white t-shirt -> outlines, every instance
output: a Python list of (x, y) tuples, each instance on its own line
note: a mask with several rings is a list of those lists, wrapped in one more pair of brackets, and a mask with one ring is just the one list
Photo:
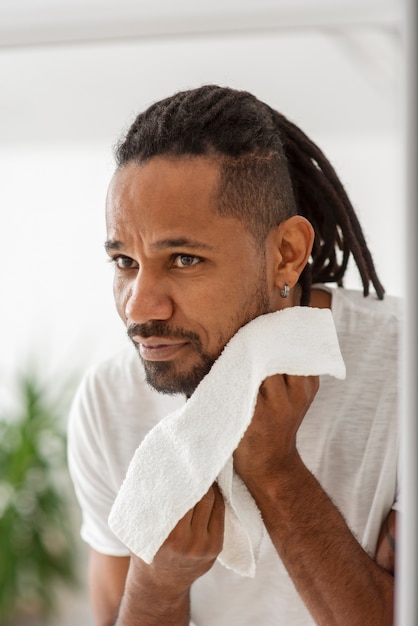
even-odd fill
[[(299, 430), (298, 448), (304, 462), (342, 513), (355, 537), (370, 554), (374, 555), (380, 528), (389, 511), (398, 507), (397, 461), (398, 455), (397, 389), (398, 377), (398, 301), (387, 296), (382, 303), (372, 295), (364, 299), (363, 293), (341, 289), (328, 289), (332, 294), (332, 310), (347, 371), (346, 380), (342, 381), (327, 376), (321, 377), (320, 389)], [(84, 540), (100, 553), (118, 556), (130, 555), (128, 549), (113, 535), (107, 524), (109, 513), (134, 451), (145, 435), (159, 420), (184, 402), (181, 397), (160, 395), (146, 384), (142, 364), (131, 345), (125, 351), (88, 371), (74, 400), (69, 423), (69, 465), (83, 517), (81, 534)], [(216, 562), (210, 571), (193, 584), (191, 595), (191, 612), (195, 626), (303, 626), (314, 624), (266, 533), (254, 579), (241, 577)]]

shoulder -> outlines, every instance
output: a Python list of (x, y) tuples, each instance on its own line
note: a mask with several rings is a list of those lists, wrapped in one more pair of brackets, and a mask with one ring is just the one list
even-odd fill
[(176, 396), (166, 396), (155, 391), (146, 383), (144, 368), (138, 356), (131, 345), (103, 361), (90, 367), (85, 374), (74, 398), (70, 414), (70, 426), (76, 424), (84, 429), (88, 428), (99, 433), (117, 433), (117, 437), (135, 435), (135, 437), (142, 435), (155, 425), (164, 416), (174, 410), (184, 402), (183, 398)]
[(342, 348), (359, 351), (369, 348), (377, 352), (390, 347), (392, 358), (397, 354), (400, 325), (403, 314), (403, 305), (401, 299), (387, 294), (384, 299), (380, 301), (373, 293), (365, 297), (361, 291), (339, 288), (329, 288), (332, 298), (332, 303), (331, 307), (337, 331)]
[[(87, 489), (86, 481), (96, 488), (92, 501), (106, 500), (106, 506), (111, 503), (126, 473), (129, 462), (136, 448), (145, 436), (160, 420), (183, 404), (185, 400), (179, 396), (165, 396), (150, 388), (146, 382), (143, 366), (132, 346), (131, 350), (125, 349), (111, 357), (89, 368), (85, 374), (77, 391), (70, 410), (68, 428), (68, 458), (71, 473), (79, 491)], [(85, 497), (85, 506), (89, 507), (90, 496)]]
[(351, 386), (353, 394), (361, 395), (364, 401), (368, 401), (377, 407), (384, 396), (391, 411), (396, 414), (395, 405), (398, 384), (399, 355), (400, 343), (400, 322), (402, 318), (402, 302), (399, 298), (388, 296), (379, 301), (374, 294), (364, 297), (363, 292), (338, 288), (333, 290), (332, 299), (332, 311), (342, 354), (347, 368), (347, 376), (344, 388), (346, 394)]
[(89, 391), (98, 394), (104, 398), (119, 395), (124, 395), (131, 390), (141, 388), (146, 388), (145, 373), (141, 362), (137, 355), (132, 347), (129, 346), (102, 361), (91, 366), (84, 375), (80, 385), (79, 391)]
[(373, 294), (365, 296), (361, 291), (341, 288), (328, 289), (332, 295), (332, 309), (335, 317), (346, 312), (351, 312), (361, 317), (361, 316), (385, 319), (391, 319), (395, 322), (399, 322), (402, 315), (402, 300), (397, 297), (389, 295), (385, 295), (384, 299), (380, 300)]

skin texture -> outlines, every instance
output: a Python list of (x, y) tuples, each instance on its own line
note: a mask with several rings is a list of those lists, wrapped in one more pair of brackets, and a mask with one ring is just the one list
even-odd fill
[[(220, 172), (216, 161), (201, 157), (173, 159), (155, 158), (143, 165), (129, 164), (117, 172), (110, 186), (107, 205), (108, 251), (115, 265), (114, 293), (117, 309), (151, 378), (164, 390), (193, 391), (192, 371), (218, 356), (223, 346), (240, 326), (261, 313), (299, 304), (297, 279), (309, 257), (313, 238), (312, 229), (305, 219), (297, 215), (271, 230), (261, 251), (244, 224), (235, 218), (219, 217), (213, 207)], [(272, 376), (261, 385), (253, 421), (234, 455), (234, 465), (258, 504), (273, 543), (316, 623), (328, 626), (384, 625), (392, 623), (394, 551), (384, 523), (375, 560), (368, 556), (353, 537), (340, 514), (300, 459), (296, 447), (296, 433), (318, 389), (318, 377)], [(96, 626), (128, 626), (187, 625), (189, 621), (189, 588), (196, 579), (209, 570), (222, 548), (224, 507), (216, 485), (176, 526), (149, 566), (135, 556), (128, 558), (110, 557), (91, 551), (89, 581)], [(324, 307), (330, 305), (328, 293), (313, 292), (312, 305)], [(279, 296), (284, 283), (292, 288), (287, 300)], [(394, 512), (388, 519), (390, 531), (394, 534)]]

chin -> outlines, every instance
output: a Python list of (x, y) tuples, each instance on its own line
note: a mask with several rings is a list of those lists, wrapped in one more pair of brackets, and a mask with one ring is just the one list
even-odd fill
[(146, 377), (146, 382), (153, 388), (160, 393), (171, 395), (181, 394), (190, 397), (194, 392), (201, 381), (209, 372), (215, 360), (209, 357), (201, 357), (200, 362), (190, 370), (183, 372), (179, 372), (177, 367), (172, 363), (168, 361), (157, 362), (143, 361)]

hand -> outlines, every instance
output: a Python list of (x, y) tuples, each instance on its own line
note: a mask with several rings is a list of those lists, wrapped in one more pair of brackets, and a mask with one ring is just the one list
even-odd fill
[(188, 590), (192, 583), (210, 569), (223, 547), (224, 525), (224, 499), (215, 483), (205, 495), (176, 525), (149, 565), (137, 557), (132, 556), (133, 566), (143, 581), (147, 581), (155, 588), (159, 588), (162, 594), (177, 596)]
[(315, 376), (310, 377), (283, 375), (276, 375), (266, 379), (260, 387), (253, 419), (237, 449), (234, 454), (234, 465), (235, 469), (249, 488), (251, 482), (260, 482), (271, 477), (277, 477), (279, 471), (290, 464), (297, 455), (296, 442), (296, 437), (299, 427), (319, 388), (319, 377)]

